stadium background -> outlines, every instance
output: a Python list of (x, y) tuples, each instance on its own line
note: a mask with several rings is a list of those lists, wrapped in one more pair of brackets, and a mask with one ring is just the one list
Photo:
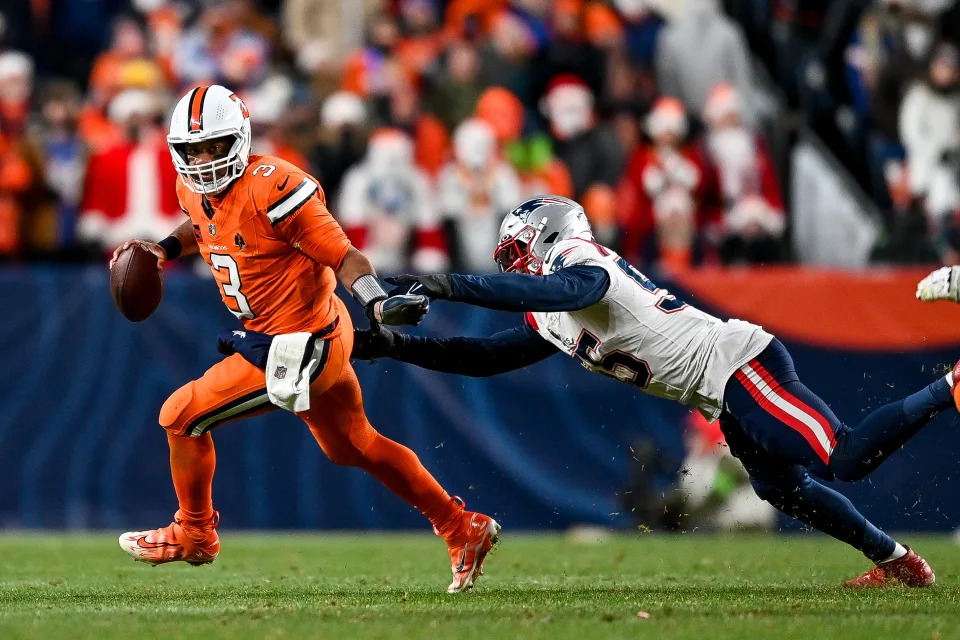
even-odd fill
[[(258, 152), (279, 154), (314, 172), (351, 237), (385, 272), (412, 269), (485, 269), (493, 227), (516, 200), (546, 190), (581, 198), (601, 237), (689, 303), (762, 323), (788, 341), (803, 377), (845, 419), (929, 382), (936, 366), (954, 362), (960, 345), (960, 312), (946, 302), (926, 307), (913, 300), (913, 286), (929, 267), (956, 262), (960, 117), (959, 12), (951, 1), (656, 0), (573, 1), (511, 0), (326, 0), (177, 2), (32, 0), (0, 8), (0, 343), (5, 357), (0, 383), (0, 527), (117, 528), (166, 522), (174, 503), (164, 439), (155, 416), (165, 396), (217, 359), (213, 337), (236, 322), (223, 308), (203, 267), (184, 263), (169, 270), (165, 301), (153, 319), (133, 326), (117, 313), (108, 294), (105, 255), (125, 237), (162, 238), (178, 221), (162, 128), (173, 99), (196, 82), (219, 81), (238, 91), (251, 106)], [(358, 366), (372, 423), (415, 449), (444, 485), (513, 528), (561, 528), (580, 521), (622, 527), (650, 523), (680, 467), (690, 412), (581, 371), (573, 361), (557, 360), (496, 379), (470, 380), (423, 372), (394, 363)], [(334, 467), (294, 418), (278, 413), (218, 428), (217, 504), (228, 528), (420, 528), (422, 520), (358, 471)], [(955, 416), (943, 416), (866, 482), (843, 488), (880, 527), (949, 530), (960, 520)], [(420, 332), (482, 335), (517, 319), (438, 303)]]

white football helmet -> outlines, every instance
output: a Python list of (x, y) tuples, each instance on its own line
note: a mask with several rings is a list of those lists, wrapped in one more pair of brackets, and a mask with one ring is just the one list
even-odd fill
[(494, 258), (502, 272), (519, 272), (537, 275), (541, 274), (546, 254), (555, 244), (570, 238), (593, 239), (591, 226), (581, 205), (574, 201), (557, 195), (547, 195), (534, 198), (523, 203), (505, 217), (500, 227), (499, 242), (494, 254)]
[[(167, 141), (175, 167), (187, 186), (198, 193), (209, 195), (218, 193), (243, 174), (248, 162), (251, 146), (251, 129), (247, 107), (235, 93), (220, 85), (196, 87), (182, 97), (173, 110)], [(199, 165), (189, 165), (186, 153), (186, 144), (194, 142), (203, 141), (232, 136), (233, 142), (226, 156)]]

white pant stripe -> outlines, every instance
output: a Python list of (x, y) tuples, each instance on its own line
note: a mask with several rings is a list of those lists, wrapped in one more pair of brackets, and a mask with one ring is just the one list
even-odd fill
[(236, 406), (210, 416), (194, 426), (188, 434), (193, 437), (197, 437), (201, 435), (211, 426), (215, 423), (268, 403), (269, 401), (268, 395), (264, 393)]
[(767, 383), (750, 365), (746, 364), (740, 369), (761, 394), (774, 405), (810, 430), (817, 442), (821, 445), (828, 456), (832, 454), (833, 448), (830, 438), (820, 421), (775, 392)]

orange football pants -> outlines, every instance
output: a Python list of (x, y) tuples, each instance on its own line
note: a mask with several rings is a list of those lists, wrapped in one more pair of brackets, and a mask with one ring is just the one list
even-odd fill
[[(456, 525), (461, 507), (449, 496), (410, 449), (381, 435), (371, 426), (364, 412), (360, 386), (349, 360), (353, 342), (353, 326), (349, 315), (340, 303), (340, 334), (328, 339), (326, 363), (310, 387), (310, 410), (296, 414), (306, 423), (325, 454), (336, 464), (363, 468), (407, 502), (422, 512), (442, 535)], [(213, 514), (212, 483), (215, 467), (215, 452), (210, 429), (223, 423), (276, 409), (267, 398), (264, 371), (249, 363), (237, 353), (215, 364), (202, 377), (183, 386), (171, 395), (160, 410), (160, 425), (167, 431), (172, 475), (186, 531), (204, 534)]]

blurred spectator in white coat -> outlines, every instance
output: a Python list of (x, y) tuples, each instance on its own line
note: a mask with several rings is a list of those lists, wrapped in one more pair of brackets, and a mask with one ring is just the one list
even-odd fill
[(400, 129), (382, 128), (372, 134), (364, 160), (350, 169), (344, 177), (335, 213), (353, 245), (364, 252), (378, 271), (396, 273), (409, 268), (425, 272), (444, 270), (448, 263), (445, 243), (429, 178), (415, 163), (412, 139)]
[(504, 215), (518, 205), (521, 199), (520, 181), (511, 166), (502, 160), (493, 129), (483, 120), (471, 118), (460, 124), (454, 132), (453, 139), (454, 160), (446, 165), (439, 174), (437, 184), (441, 214), (446, 231), (454, 270), (481, 273), (491, 271), (493, 252), (496, 246), (498, 229)]
[(899, 118), (900, 137), (907, 151), (907, 163), (911, 190), (915, 198), (925, 197), (928, 193), (937, 167), (945, 155), (960, 148), (960, 58), (955, 47), (948, 44), (942, 44), (937, 47), (930, 63), (928, 77), (914, 83), (908, 90), (902, 102)]

